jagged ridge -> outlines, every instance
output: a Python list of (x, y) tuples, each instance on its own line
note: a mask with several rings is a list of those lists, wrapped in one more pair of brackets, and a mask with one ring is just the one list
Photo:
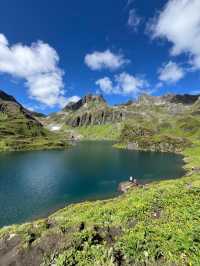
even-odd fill
[(95, 125), (111, 124), (118, 123), (125, 121), (129, 119), (133, 119), (137, 116), (144, 116), (149, 117), (154, 114), (159, 107), (159, 111), (162, 115), (164, 113), (168, 115), (181, 115), (186, 111), (191, 108), (192, 105), (198, 101), (200, 95), (178, 95), (170, 94), (162, 96), (151, 96), (144, 94), (139, 97), (137, 101), (129, 101), (124, 104), (112, 106), (108, 106), (103, 96), (92, 95), (88, 95), (84, 97), (76, 103), (70, 103), (60, 112), (51, 116), (46, 120), (47, 124), (52, 123), (58, 123), (62, 122), (62, 126), (64, 124), (75, 128), (84, 126)]

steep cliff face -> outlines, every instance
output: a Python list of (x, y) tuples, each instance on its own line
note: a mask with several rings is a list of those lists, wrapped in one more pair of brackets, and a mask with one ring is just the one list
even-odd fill
[(103, 96), (93, 95), (88, 95), (84, 97), (75, 103), (70, 103), (60, 112), (52, 115), (43, 120), (44, 124), (49, 128), (56, 128), (61, 129), (65, 126), (76, 128), (86, 126), (90, 126), (112, 124), (120, 123), (124, 121), (131, 120), (138, 120), (136, 121), (145, 120), (160, 119), (164, 121), (169, 117), (180, 116), (192, 110), (197, 113), (199, 110), (198, 105), (199, 100), (199, 95), (178, 95), (170, 94), (162, 96), (150, 96), (145, 94), (140, 96), (138, 100), (136, 101), (131, 100), (124, 104), (112, 106), (108, 106)]
[(76, 111), (83, 107), (86, 108), (92, 108), (102, 106), (107, 106), (106, 102), (102, 95), (94, 95), (90, 94), (85, 96), (77, 102), (71, 102), (64, 107), (63, 111)]
[(76, 103), (69, 103), (63, 110), (64, 112), (68, 112), (68, 116), (66, 118), (66, 124), (69, 125), (73, 127), (77, 127), (93, 125), (99, 125), (107, 123), (110, 123), (121, 122), (123, 118), (123, 113), (118, 110), (114, 110), (114, 109), (109, 107), (103, 97), (104, 96), (91, 95), (87, 95), (80, 100)]
[(93, 125), (100, 125), (110, 123), (122, 122), (123, 118), (123, 112), (121, 111), (115, 111), (110, 108), (103, 108), (103, 109), (95, 111), (87, 111), (83, 113), (79, 113), (73, 117), (70, 118), (66, 120), (66, 123), (71, 126), (73, 127), (77, 127)]
[(93, 125), (98, 125), (109, 124), (118, 122), (122, 122), (124, 118), (124, 112), (121, 108), (117, 108), (109, 107), (106, 102), (103, 96), (93, 95), (87, 95), (75, 103), (69, 103), (61, 112), (54, 114), (43, 120), (45, 125), (50, 125), (53, 127), (56, 125), (60, 127), (67, 125), (75, 128), (78, 127)]

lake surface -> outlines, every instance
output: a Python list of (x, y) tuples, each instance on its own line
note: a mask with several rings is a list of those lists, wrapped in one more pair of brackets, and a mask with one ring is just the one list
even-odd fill
[(0, 153), (0, 226), (24, 222), (39, 217), (44, 216), (56, 209), (70, 203), (86, 200), (100, 199), (110, 197), (117, 195), (117, 189), (120, 182), (128, 179), (131, 174), (141, 182), (146, 182), (163, 179), (180, 177), (184, 174), (182, 157), (174, 154), (169, 154), (120, 150), (112, 148), (112, 143), (108, 142), (82, 142), (70, 150), (58, 151), (41, 151)]

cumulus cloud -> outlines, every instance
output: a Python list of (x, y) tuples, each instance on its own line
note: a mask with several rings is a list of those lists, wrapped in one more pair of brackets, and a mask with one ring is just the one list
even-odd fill
[(63, 72), (58, 66), (59, 61), (59, 57), (55, 49), (49, 45), (41, 41), (34, 43), (29, 46), (24, 45), (20, 43), (14, 45), (10, 45), (6, 37), (2, 34), (0, 34), (0, 73), (10, 74), (11, 76), (25, 80), (25, 84), (28, 88), (28, 92), (30, 97), (49, 107), (56, 106), (54, 105), (64, 106), (67, 100), (64, 96)]
[(112, 53), (109, 49), (103, 52), (96, 51), (90, 54), (87, 54), (85, 57), (85, 64), (92, 70), (101, 70), (103, 69), (116, 70), (120, 68), (126, 64), (129, 63), (129, 60), (125, 59), (124, 56), (125, 55)]
[(128, 95), (137, 96), (141, 91), (147, 87), (148, 87), (148, 83), (146, 80), (136, 77), (125, 72), (122, 73), (118, 75), (115, 75), (113, 81), (108, 77), (105, 77), (96, 81), (96, 85), (98, 85), (100, 87), (101, 91), (105, 93), (106, 94), (113, 94)]
[(135, 9), (131, 9), (129, 12), (128, 25), (129, 27), (135, 31), (137, 31), (138, 27), (140, 24), (142, 19), (140, 19), (142, 18), (138, 16)]
[(74, 103), (78, 102), (81, 98), (78, 96), (74, 96), (67, 98), (66, 104), (70, 103)]
[(103, 92), (107, 94), (109, 94), (113, 93), (114, 89), (113, 87), (113, 83), (109, 77), (105, 77), (96, 81), (96, 85), (98, 85)]
[(188, 54), (190, 58), (190, 62), (194, 68), (200, 69), (200, 0), (169, 0), (162, 10), (159, 15), (154, 18), (152, 23), (150, 23), (150, 30), (153, 35), (153, 38), (162, 38), (167, 40), (172, 43), (171, 55), (175, 56), (184, 53)]
[(168, 63), (164, 64), (162, 68), (160, 68), (158, 72), (159, 74), (159, 80), (163, 82), (171, 83), (175, 83), (180, 80), (184, 77), (185, 73), (184, 69), (177, 65), (175, 62), (169, 61)]

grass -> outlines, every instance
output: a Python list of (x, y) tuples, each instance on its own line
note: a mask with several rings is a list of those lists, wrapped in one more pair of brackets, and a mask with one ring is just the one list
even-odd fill
[(83, 138), (89, 140), (117, 140), (119, 137), (121, 129), (121, 124), (117, 123), (118, 124), (111, 124), (99, 125), (91, 126), (76, 128), (75, 130), (78, 134), (82, 135)]
[(22, 116), (12, 117), (8, 117), (6, 114), (0, 113), (0, 151), (13, 151), (30, 150), (51, 149), (64, 148), (69, 146), (67, 142), (63, 137), (63, 135), (55, 134), (50, 132), (46, 129), (42, 127), (39, 123), (33, 120), (29, 120)]
[[(166, 135), (175, 138), (184, 137), (191, 145), (183, 146), (182, 153), (186, 162), (185, 167), (187, 173), (180, 179), (156, 182), (130, 190), (125, 194), (113, 199), (71, 205), (58, 211), (47, 218), (21, 225), (14, 225), (0, 229), (0, 241), (7, 239), (13, 234), (19, 236), (21, 240), (17, 247), (18, 252), (21, 252), (26, 260), (26, 265), (30, 265), (32, 257), (36, 254), (42, 264), (46, 266), (51, 265), (63, 266), (67, 265), (92, 266), (142, 265), (153, 265), (180, 266), (200, 265), (200, 138), (199, 129), (193, 121), (187, 124), (188, 117), (185, 121), (172, 119), (157, 124), (143, 121), (140, 126), (147, 128), (147, 132), (155, 132), (152, 137), (159, 141)], [(86, 138), (103, 139), (118, 139), (118, 125), (106, 125), (77, 129)], [(121, 142), (116, 145), (122, 149), (127, 141), (131, 140), (133, 134), (137, 134), (142, 131), (135, 130), (137, 125), (132, 121), (121, 137)], [(152, 135), (147, 133), (149, 139)]]
[[(186, 176), (181, 179), (157, 182), (138, 188), (131, 190), (126, 194), (122, 195), (115, 199), (77, 204), (72, 205), (60, 210), (46, 219), (22, 225), (16, 225), (6, 228), (2, 228), (0, 231), (1, 238), (7, 234), (19, 234), (22, 240), (21, 246), (24, 252), (29, 252), (48, 239), (55, 238), (57, 235), (62, 243), (61, 248), (57, 242), (53, 249), (49, 248), (43, 256), (42, 260), (44, 265), (49, 265), (52, 263), (59, 266), (70, 265), (80, 265), (84, 266), (101, 265), (120, 265), (121, 262), (125, 265), (200, 265), (200, 259), (200, 183), (199, 174), (193, 171), (199, 167), (200, 159), (200, 142), (196, 141), (194, 147), (185, 149), (183, 153), (187, 163), (185, 167), (188, 171)], [(31, 235), (35, 236), (33, 244), (29, 245)]]
[[(57, 252), (47, 253), (43, 259), (44, 265), (50, 265), (51, 258), (54, 257), (54, 263), (61, 266), (66, 265), (116, 265), (121, 253), (121, 260), (127, 265), (170, 265), (199, 265), (200, 261), (200, 204), (199, 200), (200, 186), (200, 182), (197, 175), (193, 175), (179, 180), (161, 182), (152, 184), (144, 188), (139, 188), (115, 199), (105, 201), (89, 202), (81, 204), (72, 205), (52, 215), (49, 219), (55, 226), (51, 229), (47, 229), (47, 221), (43, 220), (30, 224), (2, 229), (1, 234), (11, 233), (20, 234), (23, 239), (23, 246), (30, 250), (28, 243), (32, 232), (36, 235), (35, 246), (48, 235), (55, 237), (55, 234), (62, 235), (68, 239), (66, 243), (69, 248), (64, 248)], [(72, 228), (80, 228), (81, 223), (85, 223), (85, 228), (81, 231), (77, 229), (72, 230)], [(68, 233), (71, 229), (72, 233)]]

